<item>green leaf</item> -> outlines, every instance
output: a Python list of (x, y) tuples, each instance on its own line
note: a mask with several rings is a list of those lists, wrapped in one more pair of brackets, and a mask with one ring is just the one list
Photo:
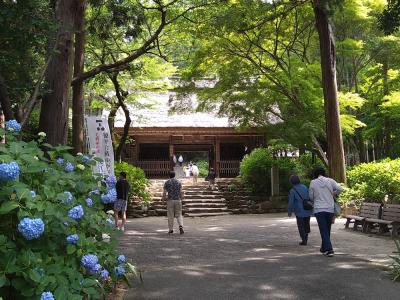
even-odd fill
[(67, 246), (67, 254), (73, 254), (76, 250), (76, 246), (69, 244)]
[(42, 278), (38, 273), (38, 272), (32, 269), (28, 272), (28, 274), (29, 278), (33, 281), (38, 283), (39, 282), (40, 282)]
[(0, 215), (9, 213), (11, 211), (19, 207), (19, 203), (14, 201), (6, 201), (5, 203), (4, 201), (0, 207)]
[(3, 273), (1, 276), (0, 274), (0, 288), (6, 284), (7, 283), (7, 279)]

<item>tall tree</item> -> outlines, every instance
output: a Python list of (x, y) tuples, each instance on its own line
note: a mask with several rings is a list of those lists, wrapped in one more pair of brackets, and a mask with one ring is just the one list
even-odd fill
[(336, 70), (336, 55), (335, 40), (330, 18), (332, 11), (332, 7), (328, 0), (314, 0), (313, 3), (317, 30), (319, 35), (322, 78), (322, 83), (324, 95), (324, 103), (326, 127), (327, 149), (330, 175), (339, 182), (346, 182), (346, 174), (344, 152), (342, 132), (340, 122), (340, 114), (337, 89)]
[[(83, 81), (77, 81), (73, 84), (72, 105), (72, 145), (75, 152), (83, 152), (84, 140), (84, 135), (83, 131), (84, 123), (84, 88)], [(75, 42), (74, 49), (75, 47), (74, 60), (74, 71), (73, 76), (76, 77), (81, 75), (84, 70), (84, 59), (85, 37), (85, 14), (86, 0), (78, 0), (77, 12), (75, 20)]]
[(67, 140), (68, 126), (69, 100), (74, 58), (73, 56), (74, 22), (77, 11), (77, 0), (58, 0), (55, 4), (55, 17), (59, 29), (55, 39), (56, 47), (56, 52), (52, 60), (46, 73), (46, 82), (49, 90), (43, 97), (41, 108), (40, 119), (39, 124), (40, 130), (47, 133), (47, 141), (51, 144), (66, 144)]

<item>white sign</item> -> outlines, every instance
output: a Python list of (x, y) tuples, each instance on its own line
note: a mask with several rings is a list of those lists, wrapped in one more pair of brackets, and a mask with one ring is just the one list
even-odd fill
[(111, 137), (109, 126), (106, 118), (100, 117), (89, 116), (85, 116), (86, 143), (86, 147), (88, 151), (88, 153), (100, 158), (103, 159), (103, 162), (98, 162), (94, 169), (94, 173), (100, 173), (104, 175), (114, 175), (114, 156)]

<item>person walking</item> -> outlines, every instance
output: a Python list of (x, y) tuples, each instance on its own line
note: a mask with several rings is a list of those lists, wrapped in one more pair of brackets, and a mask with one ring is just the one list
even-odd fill
[(182, 205), (183, 195), (182, 186), (181, 182), (176, 179), (174, 171), (170, 171), (170, 179), (165, 182), (163, 190), (163, 195), (162, 197), (163, 201), (167, 201), (167, 212), (169, 232), (167, 233), (172, 234), (173, 232), (174, 218), (176, 218), (178, 223), (179, 227), (180, 234), (184, 234), (183, 226)]
[(193, 162), (192, 168), (193, 184), (196, 185), (197, 185), (198, 178), (199, 174), (199, 170), (196, 164), (194, 163)]
[[(130, 186), (127, 180), (126, 179), (127, 174), (125, 172), (121, 172), (119, 178), (119, 179), (116, 184), (116, 188), (117, 198), (116, 202), (114, 204), (114, 214), (115, 226), (122, 231), (124, 231), (124, 227), (126, 222), (126, 215), (127, 205), (129, 194)], [(118, 215), (120, 211), (122, 215), (122, 222), (120, 228), (118, 225)]]
[(312, 202), (313, 200), (314, 214), (317, 220), (322, 242), (320, 252), (329, 257), (334, 257), (334, 252), (331, 241), (331, 226), (334, 220), (335, 204), (335, 196), (342, 192), (343, 188), (333, 179), (326, 177), (326, 172), (324, 168), (317, 168), (314, 172), (314, 179), (311, 181), (309, 189), (309, 197)]
[(304, 209), (304, 201), (309, 199), (309, 192), (307, 186), (301, 183), (300, 179), (297, 175), (292, 175), (289, 180), (293, 187), (289, 192), (288, 211), (288, 216), (291, 217), (293, 212), (295, 213), (297, 224), (298, 230), (302, 241), (298, 244), (303, 246), (307, 245), (308, 239), (308, 235), (310, 232), (310, 217), (312, 213), (312, 209), (308, 210)]
[(212, 168), (211, 167), (206, 178), (208, 180), (209, 184), (209, 189), (213, 190), (215, 185), (216, 175), (216, 173), (214, 169)]

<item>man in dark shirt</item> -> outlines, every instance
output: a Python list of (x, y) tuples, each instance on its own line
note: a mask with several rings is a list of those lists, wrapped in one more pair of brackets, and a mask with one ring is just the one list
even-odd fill
[[(121, 172), (119, 178), (119, 179), (116, 184), (116, 188), (117, 198), (116, 202), (114, 204), (114, 212), (115, 226), (121, 230), (124, 231), (124, 227), (126, 222), (126, 215), (127, 203), (129, 195), (130, 186), (126, 179), (126, 175), (127, 176), (125, 172)], [(118, 213), (121, 212), (122, 216), (122, 222), (120, 228), (118, 225)]]
[(179, 226), (180, 234), (184, 234), (183, 226), (182, 207), (182, 202), (183, 196), (182, 185), (180, 181), (175, 178), (175, 172), (171, 170), (170, 175), (170, 179), (165, 182), (163, 192), (163, 200), (167, 202), (167, 214), (168, 218), (169, 234), (173, 234), (173, 229), (174, 217), (176, 218)]

